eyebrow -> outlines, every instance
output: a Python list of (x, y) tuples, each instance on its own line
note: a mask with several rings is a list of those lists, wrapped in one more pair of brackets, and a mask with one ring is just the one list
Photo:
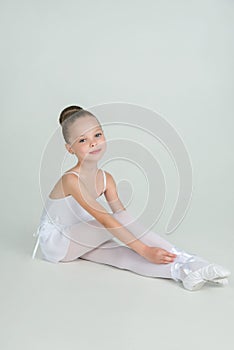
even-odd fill
[[(94, 129), (92, 130), (94, 131), (98, 129), (101, 129), (102, 130), (100, 126), (99, 126)], [(85, 134), (83, 134), (79, 136), (79, 138), (83, 136), (85, 136)]]

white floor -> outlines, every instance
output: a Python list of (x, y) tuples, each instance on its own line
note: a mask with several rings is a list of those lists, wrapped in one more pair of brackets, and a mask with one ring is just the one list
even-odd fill
[[(208, 285), (195, 292), (189, 292), (172, 280), (146, 277), (110, 266), (87, 261), (80, 259), (70, 263), (53, 264), (41, 259), (41, 254), (39, 248), (35, 260), (30, 259), (35, 241), (33, 237), (29, 240), (29, 234), (19, 233), (13, 244), (9, 244), (11, 235), (1, 243), (1, 331), (0, 348), (4, 350), (20, 348), (25, 350), (74, 349), (141, 349), (145, 348), (152, 349), (220, 349), (226, 344), (234, 344), (233, 328), (234, 314), (234, 284), (232, 275), (228, 287), (216, 287)], [(217, 262), (226, 262), (225, 266), (232, 269), (234, 259), (231, 250), (225, 253), (225, 257), (220, 255)]]

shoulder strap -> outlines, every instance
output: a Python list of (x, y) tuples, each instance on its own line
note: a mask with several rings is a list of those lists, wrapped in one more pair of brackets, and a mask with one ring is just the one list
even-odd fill
[(103, 192), (105, 192), (106, 188), (106, 175), (104, 170), (102, 170), (103, 174), (104, 184), (104, 188)]
[[(102, 170), (103, 175), (104, 187), (103, 193), (104, 191), (105, 193), (106, 187), (106, 175), (104, 170)], [(79, 178), (79, 173), (72, 171), (68, 172), (63, 173), (66, 174), (72, 173), (78, 176)]]
[(79, 178), (79, 173), (78, 173), (74, 171), (69, 171), (71, 172), (65, 172), (64, 175), (71, 173), (72, 173), (78, 176)]

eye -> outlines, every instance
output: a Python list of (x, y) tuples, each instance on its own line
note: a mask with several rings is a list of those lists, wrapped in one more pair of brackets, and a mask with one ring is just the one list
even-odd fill
[[(81, 139), (80, 141), (79, 139), (79, 143), (83, 143), (84, 140), (85, 142), (85, 139)], [(102, 135), (102, 133), (98, 132), (100, 133), (95, 134), (95, 137), (99, 137), (96, 135)]]

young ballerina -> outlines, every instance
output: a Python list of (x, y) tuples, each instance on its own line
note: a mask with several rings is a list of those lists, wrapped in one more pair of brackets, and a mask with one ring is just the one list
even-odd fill
[[(121, 269), (129, 270), (144, 276), (166, 278), (181, 282), (186, 290), (198, 290), (207, 282), (222, 286), (228, 284), (227, 277), (231, 274), (227, 269), (219, 265), (209, 262), (203, 258), (180, 249), (153, 231), (148, 231), (139, 221), (135, 219), (123, 205), (118, 196), (115, 180), (110, 173), (98, 168), (98, 163), (106, 149), (106, 141), (102, 127), (96, 117), (91, 113), (78, 106), (69, 106), (61, 112), (59, 119), (61, 125), (67, 151), (77, 157), (77, 164), (71, 169), (65, 172), (55, 185), (53, 189), (47, 197), (36, 234), (38, 238), (32, 257), (34, 259), (39, 243), (44, 259), (55, 263), (72, 261), (79, 258), (95, 262), (114, 266)], [(113, 213), (109, 214), (97, 200), (103, 193)], [(113, 237), (124, 243), (123, 245), (117, 243)]]

